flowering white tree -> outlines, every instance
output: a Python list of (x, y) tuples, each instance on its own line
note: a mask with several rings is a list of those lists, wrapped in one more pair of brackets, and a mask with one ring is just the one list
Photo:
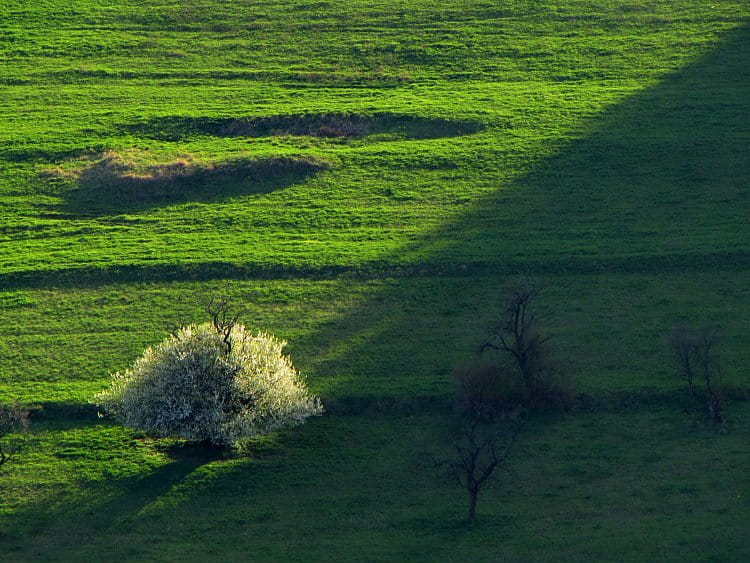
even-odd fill
[(285, 342), (265, 333), (251, 334), (234, 319), (228, 324), (218, 323), (184, 326), (155, 347), (149, 347), (126, 372), (113, 374), (110, 388), (96, 395), (96, 403), (126, 426), (159, 437), (177, 437), (189, 440), (209, 442), (216, 445), (234, 445), (241, 439), (271, 432), (281, 428), (301, 424), (310, 416), (321, 414), (323, 410), (320, 400), (309, 393), (290, 359), (282, 353)]

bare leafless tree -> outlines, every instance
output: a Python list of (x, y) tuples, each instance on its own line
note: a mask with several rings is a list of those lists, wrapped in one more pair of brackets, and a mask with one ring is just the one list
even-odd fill
[(719, 380), (721, 373), (717, 348), (720, 338), (718, 331), (705, 327), (698, 330), (695, 335), (695, 355), (698, 367), (705, 382), (707, 395), (706, 414), (709, 419), (719, 424), (724, 424), (722, 393), (719, 387)]
[(227, 349), (227, 353), (231, 353), (231, 334), (240, 317), (239, 313), (233, 313), (228, 300), (224, 298), (218, 298), (212, 297), (206, 306), (206, 311), (211, 316), (213, 325), (217, 331), (222, 337)]
[(499, 419), (490, 421), (475, 417), (467, 417), (460, 423), (458, 431), (451, 444), (455, 454), (453, 459), (446, 461), (444, 465), (447, 471), (468, 494), (467, 519), (472, 522), (476, 520), (476, 507), (479, 493), (493, 475), (496, 469), (504, 467), (518, 434), (516, 429), (511, 429), (508, 422)]
[(680, 373), (687, 383), (690, 397), (694, 397), (694, 384), (693, 384), (695, 369), (695, 348), (696, 342), (695, 331), (690, 327), (686, 325), (679, 325), (672, 330), (669, 339), (669, 343), (677, 362)]
[(694, 352), (697, 365), (705, 382), (707, 391), (712, 393), (714, 386), (720, 374), (720, 369), (718, 355), (716, 349), (720, 339), (718, 331), (705, 327), (695, 331), (694, 339)]
[(495, 365), (490, 370), (478, 365), (458, 370), (454, 373), (457, 385), (457, 399), (455, 405), (455, 426), (449, 442), (453, 455), (447, 459), (437, 460), (433, 459), (434, 466), (448, 478), (466, 490), (468, 494), (467, 519), (473, 523), (476, 519), (476, 507), (479, 494), (498, 469), (504, 468), (518, 436), (519, 418), (503, 410), (503, 404), (497, 393), (499, 372)]
[(10, 461), (21, 449), (23, 442), (22, 440), (9, 441), (8, 438), (10, 434), (18, 433), (23, 434), (27, 431), (29, 424), (28, 412), (17, 406), (0, 406), (0, 466)]
[(681, 325), (672, 330), (669, 342), (677, 361), (682, 376), (688, 384), (690, 395), (694, 397), (694, 385), (693, 380), (697, 376), (703, 379), (706, 389), (706, 414), (709, 419), (718, 423), (723, 423), (722, 395), (719, 386), (721, 372), (717, 348), (720, 341), (720, 336), (718, 331), (709, 327), (704, 327), (696, 329), (685, 325)]
[(510, 356), (517, 367), (523, 382), (528, 401), (532, 403), (537, 399), (540, 385), (540, 378), (548, 367), (548, 350), (546, 345), (549, 339), (541, 333), (537, 324), (537, 316), (532, 306), (541, 289), (526, 282), (522, 282), (508, 291), (501, 319), (492, 327), (489, 337), (480, 347), (480, 356), (489, 349), (504, 351)]

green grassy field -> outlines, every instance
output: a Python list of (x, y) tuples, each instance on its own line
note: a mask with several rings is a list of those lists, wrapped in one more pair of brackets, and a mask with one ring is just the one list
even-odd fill
[[(0, 547), (3, 560), (366, 560), (750, 560), (750, 461), (747, 351), (750, 345), (750, 8), (745, 1), (613, 1), (401, 2), (148, 1), (122, 5), (93, 0), (12, 1), (0, 9), (0, 400), (35, 405), (32, 444), (0, 473)], [(147, 347), (180, 322), (204, 321), (203, 303), (213, 295), (225, 295), (242, 310), (245, 324), (289, 340), (288, 352), (329, 411), (297, 429), (259, 439), (250, 457), (227, 457), (143, 437), (97, 417), (90, 399)], [(539, 303), (558, 358), (582, 398), (571, 413), (531, 417), (507, 473), (479, 497), (477, 526), (464, 524), (464, 491), (445, 485), (420, 468), (424, 453), (442, 450), (453, 367), (471, 358), (500, 308), (503, 286), (520, 273), (534, 276), (545, 288)], [(684, 385), (675, 376), (663, 338), (679, 321), (720, 327), (723, 381), (730, 389), (726, 428), (718, 431), (683, 411)], [(126, 197), (129, 181), (145, 192), (156, 175), (178, 160), (213, 173), (168, 183), (158, 196)], [(358, 136), (326, 137), (315, 133), (331, 117), (355, 123)], [(101, 176), (105, 153), (126, 164), (122, 176)], [(251, 167), (251, 179), (242, 181), (232, 171), (239, 161)]]

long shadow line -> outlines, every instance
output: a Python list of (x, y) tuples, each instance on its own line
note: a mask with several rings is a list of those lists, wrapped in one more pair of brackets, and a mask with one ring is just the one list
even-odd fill
[[(662, 286), (687, 274), (747, 271), (750, 241), (749, 203), (750, 143), (750, 25), (743, 25), (728, 33), (714, 50), (591, 120), (589, 136), (575, 141), (519, 179), (477, 203), (474, 210), (401, 251), (400, 255), (425, 261), (424, 274), (465, 272), (463, 282), (443, 285), (395, 280), (360, 306), (346, 313), (327, 334), (316, 333), (309, 341), (294, 344), (301, 349), (360, 332), (363, 337), (343, 354), (316, 361), (313, 370), (319, 374), (354, 373), (324, 388), (329, 395), (356, 395), (358, 372), (376, 374), (395, 370), (404, 381), (435, 378), (433, 357), (455, 347), (456, 327), (476, 325), (476, 312), (487, 308), (487, 292), (479, 289), (476, 279), (485, 276), (499, 279), (519, 273), (543, 276), (554, 274), (659, 274)], [(429, 318), (436, 305), (457, 303), (441, 329), (419, 327), (419, 319)], [(657, 322), (662, 312), (652, 307), (643, 326)], [(396, 338), (400, 346), (397, 353), (389, 343)], [(517, 207), (509, 211), (508, 193)], [(590, 310), (607, 310), (603, 304)]]
[(599, 256), (589, 257), (581, 256), (554, 257), (546, 259), (528, 259), (510, 258), (501, 262), (485, 260), (472, 260), (467, 255), (461, 263), (414, 261), (400, 266), (387, 260), (368, 262), (357, 266), (341, 265), (303, 266), (241, 264), (219, 261), (194, 263), (146, 265), (141, 264), (63, 268), (52, 270), (21, 270), (0, 275), (0, 289), (27, 289), (94, 287), (116, 284), (223, 280), (288, 280), (292, 279), (325, 280), (344, 278), (356, 280), (373, 280), (385, 278), (415, 278), (440, 276), (466, 278), (492, 275), (509, 276), (532, 272), (539, 275), (592, 275), (606, 273), (633, 274), (647, 274), (667, 271), (677, 273), (732, 271), (750, 269), (750, 250), (725, 250), (727, 251), (609, 257)]

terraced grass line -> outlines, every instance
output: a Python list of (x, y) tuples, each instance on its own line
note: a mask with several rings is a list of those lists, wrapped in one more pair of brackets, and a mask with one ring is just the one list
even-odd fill
[(6, 289), (80, 287), (94, 287), (125, 282), (158, 282), (204, 280), (323, 280), (350, 279), (354, 281), (386, 278), (449, 277), (469, 278), (493, 276), (517, 276), (532, 273), (539, 276), (561, 275), (631, 274), (682, 273), (739, 271), (750, 269), (750, 252), (720, 252), (709, 254), (701, 254), (625, 257), (618, 259), (584, 259), (577, 257), (539, 262), (528, 260), (508, 260), (501, 264), (476, 262), (461, 264), (417, 263), (400, 266), (390, 261), (378, 262), (356, 266), (338, 266), (300, 267), (277, 265), (272, 266), (218, 262), (206, 262), (178, 265), (168, 263), (153, 265), (118, 265), (98, 267), (24, 271), (0, 275), (0, 286)]

